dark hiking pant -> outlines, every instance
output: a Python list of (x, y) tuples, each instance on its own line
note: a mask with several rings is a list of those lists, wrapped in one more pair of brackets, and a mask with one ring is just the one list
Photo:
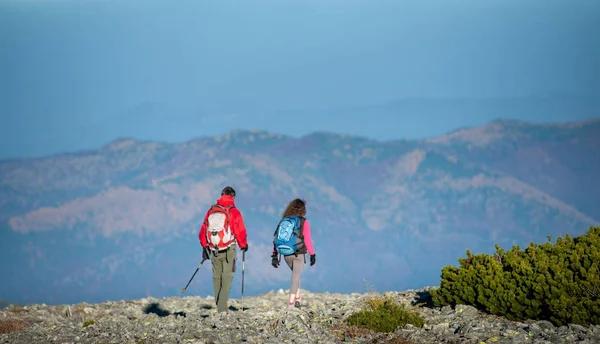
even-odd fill
[(305, 264), (305, 254), (299, 254), (297, 256), (293, 255), (285, 256), (284, 258), (287, 264), (292, 271), (292, 276), (290, 288), (290, 294), (296, 294), (300, 286), (300, 282), (301, 272)]
[(235, 244), (226, 251), (220, 253), (216, 256), (211, 256), (214, 291), (214, 295), (218, 312), (225, 312), (228, 308), (228, 302), (230, 290), (234, 273), (236, 254), (237, 254)]

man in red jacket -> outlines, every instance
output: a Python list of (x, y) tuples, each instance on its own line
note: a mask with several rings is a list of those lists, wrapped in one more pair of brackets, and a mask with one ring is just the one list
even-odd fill
[(214, 292), (218, 312), (227, 311), (229, 294), (235, 269), (236, 253), (236, 245), (239, 245), (240, 249), (245, 252), (248, 250), (247, 235), (245, 225), (241, 213), (235, 206), (234, 200), (236, 195), (235, 191), (232, 187), (228, 186), (222, 190), (221, 197), (216, 202), (207, 212), (200, 230), (199, 235), (200, 242), (203, 248), (203, 259), (212, 259), (212, 269)]

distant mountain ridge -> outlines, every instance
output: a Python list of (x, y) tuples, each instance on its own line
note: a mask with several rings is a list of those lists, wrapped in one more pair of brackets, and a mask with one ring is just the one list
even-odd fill
[[(198, 228), (203, 214), (225, 185), (232, 185), (238, 192), (237, 203), (247, 223), (251, 248), (247, 257), (246, 290), (256, 293), (288, 284), (288, 272), (269, 266), (269, 246), (278, 217), (286, 203), (296, 196), (307, 199), (318, 255), (317, 266), (307, 269), (303, 284), (315, 291), (360, 291), (364, 277), (383, 289), (397, 290), (438, 284), (441, 265), (454, 264), (466, 249), (489, 251), (495, 242), (505, 246), (545, 240), (547, 235), (580, 234), (599, 221), (600, 188), (600, 119), (569, 123), (538, 124), (498, 119), (480, 127), (462, 129), (442, 136), (420, 140), (380, 141), (322, 131), (297, 138), (261, 130), (239, 130), (215, 137), (205, 137), (179, 143), (152, 142), (125, 138), (114, 140), (98, 149), (60, 154), (34, 159), (0, 161), (0, 237), (5, 246), (0, 252), (0, 258), (13, 264), (1, 266), (3, 276), (12, 273), (22, 278), (0, 286), (0, 297), (21, 302), (59, 302), (176, 294), (199, 260)], [(211, 286), (197, 281), (198, 293), (211, 293)], [(209, 267), (197, 276), (200, 281), (210, 276)]]
[[(544, 122), (552, 122), (568, 118), (573, 121), (581, 121), (597, 117), (600, 106), (600, 94), (577, 95), (560, 92), (549, 92), (521, 96), (478, 98), (469, 97), (449, 98), (413, 97), (400, 98), (383, 103), (322, 108), (271, 109), (245, 102), (227, 102), (212, 106), (201, 104), (187, 108), (154, 100), (135, 104), (130, 108), (117, 111), (113, 114), (88, 120), (82, 119), (62, 123), (62, 131), (45, 131), (43, 141), (37, 141), (36, 137), (9, 126), (0, 128), (0, 157), (46, 157), (57, 152), (84, 148), (94, 150), (117, 137), (133, 136), (141, 140), (152, 140), (168, 142), (182, 142), (198, 136), (198, 129), (210, 136), (222, 135), (223, 131), (235, 128), (258, 128), (268, 131), (291, 135), (297, 138), (323, 129), (323, 119), (327, 118), (327, 129), (337, 133), (359, 133), (363, 136), (380, 140), (394, 140), (400, 138), (416, 139), (424, 135), (431, 137), (446, 133), (454, 124), (452, 118), (460, 116), (462, 120), (477, 125), (483, 125), (497, 118), (511, 117), (538, 123), (543, 114)], [(429, 119), (426, 121), (412, 120), (419, 117)], [(392, 127), (386, 123), (399, 123)], [(24, 121), (22, 128), (28, 127)]]

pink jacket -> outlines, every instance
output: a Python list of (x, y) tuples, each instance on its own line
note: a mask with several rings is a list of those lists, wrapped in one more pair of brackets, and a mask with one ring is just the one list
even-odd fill
[[(307, 250), (309, 255), (311, 255), (315, 254), (315, 253), (312, 240), (311, 233), (310, 223), (308, 219), (305, 219), (302, 231), (304, 238), (303, 242)], [(275, 248), (273, 248), (273, 255), (277, 252)]]

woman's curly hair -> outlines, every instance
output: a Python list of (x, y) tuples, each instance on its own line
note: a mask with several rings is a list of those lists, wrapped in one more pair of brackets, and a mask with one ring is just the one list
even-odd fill
[(288, 216), (297, 216), (302, 217), (306, 216), (306, 202), (303, 200), (298, 198), (293, 200), (287, 205), (287, 206), (285, 210), (282, 215), (282, 218)]

